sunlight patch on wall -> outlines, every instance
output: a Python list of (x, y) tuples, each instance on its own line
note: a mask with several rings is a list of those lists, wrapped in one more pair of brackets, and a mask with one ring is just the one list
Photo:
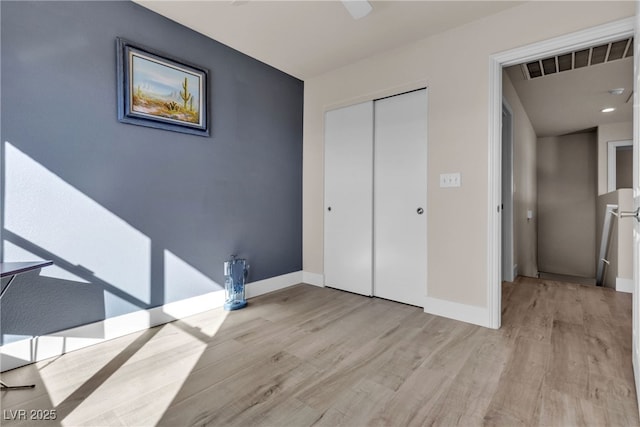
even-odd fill
[[(198, 295), (220, 290), (225, 288), (217, 283), (195, 268), (171, 252), (165, 249), (164, 252), (164, 271), (165, 293), (165, 301), (168, 302), (176, 301)], [(220, 266), (221, 271), (223, 266)]]
[(103, 290), (104, 298), (104, 304), (105, 310), (104, 314), (105, 318), (110, 318), (121, 315), (123, 313), (130, 313), (134, 312), (139, 311), (144, 308), (139, 306), (132, 302), (126, 300), (126, 299), (112, 293), (107, 290)]
[(150, 303), (150, 272), (151, 244), (150, 239), (117, 216), (69, 184), (8, 142), (5, 142), (5, 228), (30, 243), (73, 265), (79, 274), (92, 275), (146, 303)]

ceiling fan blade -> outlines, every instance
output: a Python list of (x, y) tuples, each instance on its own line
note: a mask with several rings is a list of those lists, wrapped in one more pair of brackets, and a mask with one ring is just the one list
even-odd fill
[(369, 1), (365, 0), (341, 0), (347, 10), (354, 19), (360, 19), (368, 15), (373, 9)]

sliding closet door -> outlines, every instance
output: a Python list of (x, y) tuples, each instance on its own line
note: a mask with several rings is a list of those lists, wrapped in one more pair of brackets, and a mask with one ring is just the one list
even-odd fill
[(325, 189), (324, 234), (324, 263), (325, 285), (364, 295), (372, 295), (372, 239), (373, 123), (373, 102), (364, 103), (327, 112), (325, 116)]
[(424, 89), (376, 101), (374, 107), (374, 148), (374, 295), (384, 298), (423, 307), (425, 302), (427, 274), (426, 266), (427, 256), (427, 187), (427, 91)]

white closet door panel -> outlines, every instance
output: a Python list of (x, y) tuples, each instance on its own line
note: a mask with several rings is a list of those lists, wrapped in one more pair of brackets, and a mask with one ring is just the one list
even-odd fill
[(373, 102), (368, 102), (327, 112), (325, 118), (325, 216), (324, 263), (325, 285), (364, 295), (372, 295), (372, 253), (373, 141)]
[(383, 99), (375, 102), (374, 159), (374, 295), (392, 300), (423, 307), (425, 302), (427, 274), (426, 266), (427, 258), (427, 93), (425, 89)]

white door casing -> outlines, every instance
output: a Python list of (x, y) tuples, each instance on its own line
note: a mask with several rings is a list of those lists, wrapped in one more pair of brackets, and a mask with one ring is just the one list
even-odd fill
[(617, 158), (616, 154), (619, 147), (626, 147), (633, 146), (633, 140), (621, 140), (617, 141), (607, 141), (607, 191), (609, 192), (616, 191), (617, 187), (616, 178), (617, 162)]
[(372, 295), (372, 213), (373, 181), (372, 169), (373, 159), (373, 102), (366, 102), (330, 111), (325, 114), (325, 165), (324, 248), (324, 270), (325, 286), (332, 287), (364, 295)]
[(507, 281), (512, 282), (514, 279), (514, 214), (513, 191), (513, 112), (507, 101), (503, 99), (502, 118), (502, 185), (501, 219), (502, 245), (501, 250), (502, 274), (501, 281)]
[(421, 307), (425, 306), (427, 274), (427, 89), (423, 89), (374, 101), (374, 295), (380, 297)]

